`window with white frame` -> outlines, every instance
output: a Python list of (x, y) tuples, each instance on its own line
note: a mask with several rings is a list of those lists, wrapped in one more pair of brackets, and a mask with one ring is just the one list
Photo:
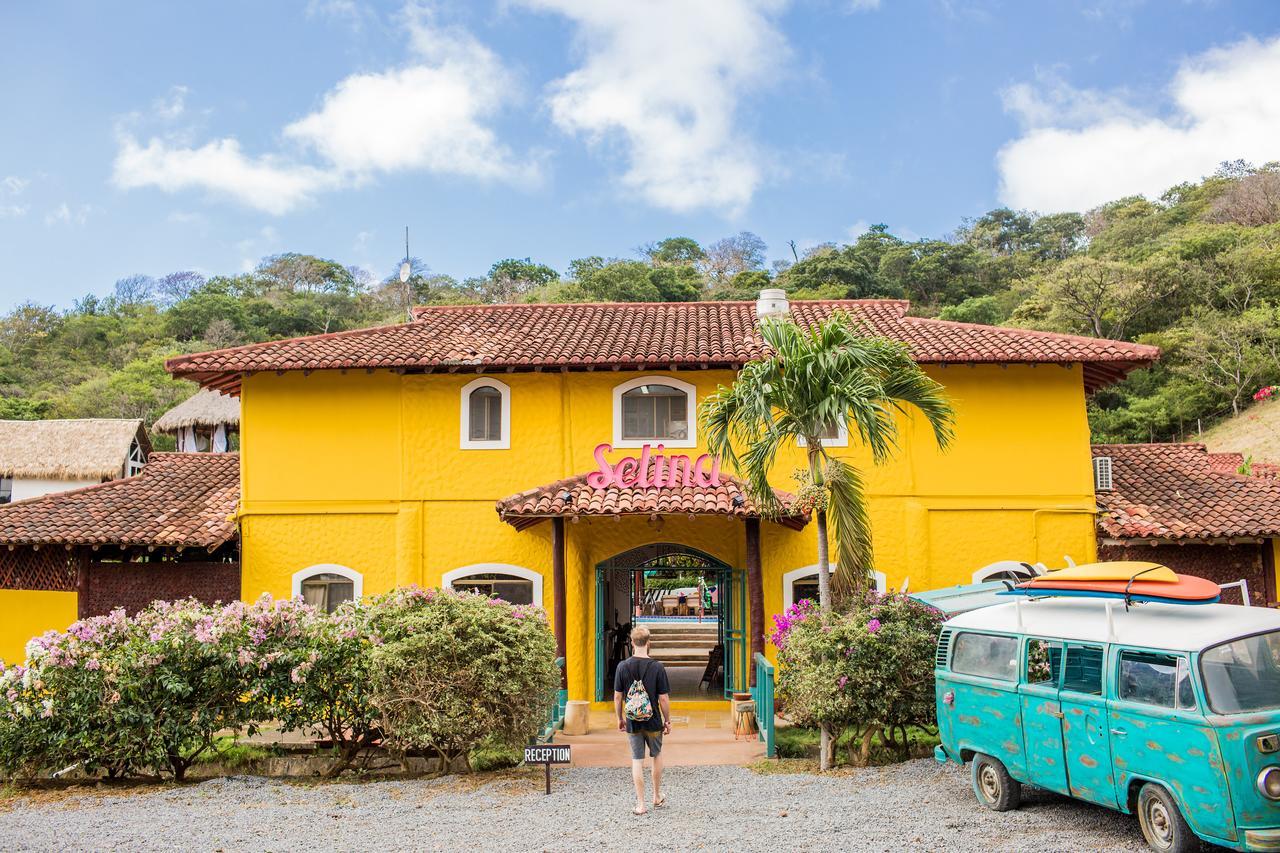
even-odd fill
[(1097, 491), (1109, 491), (1113, 489), (1112, 463), (1112, 457), (1100, 456), (1093, 459), (1095, 483), (1095, 487)]
[(693, 447), (696, 443), (696, 390), (691, 384), (669, 377), (650, 376), (633, 379), (614, 388), (614, 447), (637, 447), (647, 443), (661, 442), (670, 447)]
[[(820, 436), (823, 447), (848, 447), (848, 433), (847, 424), (844, 418), (840, 418), (835, 422), (828, 424)], [(808, 443), (801, 437), (798, 441), (799, 446), (804, 447)]]
[(463, 387), (461, 395), (461, 424), (460, 447), (464, 449), (507, 449), (510, 445), (510, 389), (505, 383), (489, 378), (480, 378), (469, 383)]
[(136, 439), (131, 443), (129, 456), (125, 468), (125, 476), (133, 476), (139, 474), (146, 463), (146, 454), (139, 443)]
[[(818, 568), (816, 564), (787, 572), (783, 577), (783, 588), (784, 610), (788, 609), (796, 602), (807, 599), (817, 602), (819, 598), (818, 585)], [(876, 592), (884, 593), (887, 589), (887, 577), (882, 571), (873, 571)], [(836, 569), (836, 564), (831, 564), (830, 571), (833, 576)]]
[(345, 566), (333, 564), (318, 564), (295, 573), (293, 577), (293, 597), (301, 597), (310, 605), (323, 612), (330, 613), (346, 602), (358, 600), (362, 594), (362, 574)]
[(541, 606), (543, 598), (542, 593), (543, 579), (541, 574), (518, 566), (496, 563), (484, 563), (464, 567), (444, 573), (441, 584), (443, 588), (469, 591), (500, 599), (512, 604), (530, 604)]

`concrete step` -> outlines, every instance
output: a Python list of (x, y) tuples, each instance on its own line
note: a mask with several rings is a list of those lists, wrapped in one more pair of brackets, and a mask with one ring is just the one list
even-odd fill
[(716, 639), (705, 640), (697, 639), (673, 639), (671, 640), (652, 640), (650, 644), (650, 649), (656, 654), (657, 651), (666, 649), (693, 648), (709, 650), (717, 645)]
[(698, 661), (704, 664), (708, 661), (709, 649), (690, 648), (669, 648), (660, 650), (654, 649), (651, 654), (653, 658), (664, 663), (679, 662), (691, 662)]

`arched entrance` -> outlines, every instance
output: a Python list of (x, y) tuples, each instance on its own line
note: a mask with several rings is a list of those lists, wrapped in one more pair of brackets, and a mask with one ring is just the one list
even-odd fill
[[(673, 684), (673, 701), (722, 700), (735, 691), (747, 689), (745, 586), (744, 573), (705, 552), (679, 543), (653, 543), (618, 554), (596, 565), (596, 611), (595, 700), (606, 701), (613, 697), (612, 675), (617, 663), (629, 654), (628, 636), (635, 622), (647, 623), (654, 635), (655, 657), (660, 636), (668, 646), (690, 646), (667, 665)], [(674, 601), (680, 601), (679, 612), (672, 612)]]

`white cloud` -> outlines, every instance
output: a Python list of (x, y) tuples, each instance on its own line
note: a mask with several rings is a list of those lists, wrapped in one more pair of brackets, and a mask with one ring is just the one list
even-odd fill
[(153, 112), (157, 118), (169, 121), (175, 120), (181, 117), (185, 111), (185, 100), (189, 91), (187, 86), (173, 85), (166, 97), (158, 99), (153, 103)]
[(0, 204), (0, 218), (19, 218), (25, 216), (28, 211), (27, 205), (7, 204)]
[(627, 163), (620, 182), (655, 206), (677, 211), (710, 208), (732, 213), (746, 207), (764, 178), (764, 159), (738, 122), (739, 104), (747, 93), (770, 83), (788, 58), (788, 48), (774, 21), (787, 0), (649, 0), (516, 0), (526, 7), (562, 14), (575, 22), (583, 60), (580, 66), (552, 84), (547, 98), (554, 122), (565, 132), (582, 135), (592, 144), (619, 143)]
[(17, 176), (9, 175), (0, 179), (0, 189), (3, 193), (15, 196), (21, 194), (30, 181)]
[(73, 208), (66, 202), (62, 202), (59, 206), (50, 211), (45, 215), (44, 222), (46, 226), (51, 227), (61, 225), (69, 225), (84, 226), (92, 209), (89, 204), (82, 204)]
[(284, 127), (283, 137), (297, 146), (291, 153), (246, 154), (236, 138), (228, 137), (193, 146), (176, 137), (151, 137), (144, 145), (129, 132), (122, 132), (113, 174), (114, 184), (126, 189), (152, 186), (168, 192), (197, 189), (224, 196), (272, 214), (284, 214), (321, 192), (362, 183), (378, 174), (414, 170), (519, 183), (537, 180), (537, 165), (519, 161), (488, 124), (517, 90), (499, 59), (464, 30), (436, 25), (430, 10), (410, 6), (403, 17), (415, 61), (386, 72), (351, 74), (324, 96), (320, 109)]
[(874, 11), (879, 9), (881, 5), (881, 0), (848, 0), (847, 5), (849, 11), (854, 12), (859, 12)]
[(496, 55), (464, 30), (434, 26), (428, 12), (414, 10), (408, 19), (411, 44), (421, 63), (381, 73), (353, 75), (343, 80), (325, 98), (321, 109), (286, 127), (283, 134), (314, 149), (340, 172), (356, 175), (412, 169), (490, 179), (521, 180), (532, 176), (533, 169), (517, 162), (486, 121), (494, 116), (513, 93), (514, 83)]
[(1071, 88), (1055, 76), (1042, 77), (1037, 86), (1022, 84), (1004, 91), (1005, 107), (1025, 124), (1022, 135), (1002, 147), (997, 156), (1001, 201), (1009, 206), (1044, 211), (1083, 210), (1132, 193), (1155, 197), (1176, 184), (1212, 173), (1220, 162), (1240, 158), (1257, 163), (1280, 159), (1280, 102), (1275, 84), (1280, 78), (1280, 37), (1263, 43), (1250, 38), (1224, 48), (1216, 48), (1184, 61), (1167, 88), (1171, 107), (1163, 116), (1137, 108), (1127, 96)]

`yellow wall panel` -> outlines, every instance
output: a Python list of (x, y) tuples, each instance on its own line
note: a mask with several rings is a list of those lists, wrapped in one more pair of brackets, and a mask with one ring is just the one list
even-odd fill
[(0, 661), (9, 664), (21, 663), (25, 658), (25, 646), (30, 639), (51, 630), (64, 630), (77, 620), (77, 595), (73, 592), (0, 589)]

